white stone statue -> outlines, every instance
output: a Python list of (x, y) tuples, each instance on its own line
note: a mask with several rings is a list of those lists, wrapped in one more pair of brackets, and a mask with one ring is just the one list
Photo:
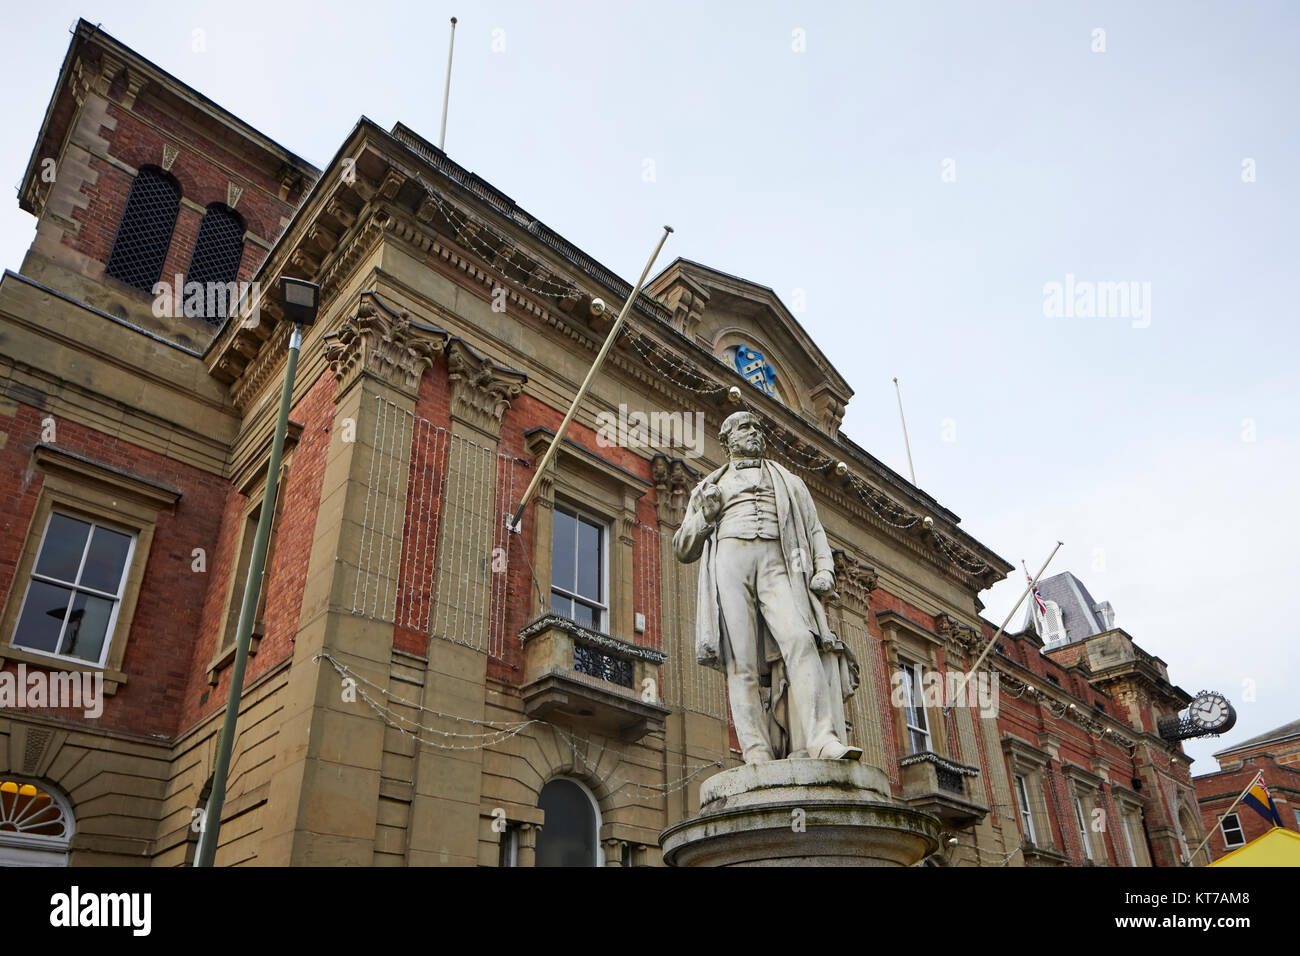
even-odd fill
[(833, 635), (818, 596), (834, 590), (833, 558), (806, 483), (776, 462), (764, 458), (766, 443), (759, 419), (751, 412), (737, 412), (724, 421), (719, 438), (731, 457), (729, 463), (709, 474), (692, 491), (682, 524), (672, 541), (677, 559), (687, 564), (702, 559), (698, 583), (696, 652), (699, 663), (726, 673), (733, 723), (747, 765), (791, 756), (859, 760), (863, 751), (845, 743), (844, 701), (857, 686), (857, 665), (850, 651)]

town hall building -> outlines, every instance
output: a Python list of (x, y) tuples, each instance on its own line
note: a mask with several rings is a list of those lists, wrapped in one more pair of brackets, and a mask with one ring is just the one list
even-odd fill
[[(91, 24), (78, 23), (21, 183), (19, 202), (37, 224), (27, 257), (0, 280), (0, 669), (25, 688), (79, 688), (83, 699), (0, 699), (0, 863), (167, 866), (191, 865), (211, 788), (244, 581), (250, 567), (290, 329), (274, 292), (281, 276), (319, 285), (320, 317), (304, 334), (216, 854), (216, 865), (660, 865), (659, 832), (697, 811), (700, 782), (739, 761), (721, 675), (695, 663), (696, 566), (676, 562), (671, 545), (693, 485), (726, 459), (717, 430), (740, 407), (759, 414), (769, 454), (807, 482), (834, 552), (836, 586), (825, 602), (832, 629), (851, 654), (858, 688), (845, 707), (849, 741), (888, 776), (893, 800), (936, 816), (945, 838), (927, 865), (1182, 865), (1205, 836), (1185, 753), (1159, 726), (1192, 698), (1100, 608), (1088, 634), (1004, 634), (986, 661), (983, 699), (951, 707), (925, 692), (968, 670), (994, 634), (978, 596), (1014, 567), (963, 529), (958, 515), (885, 466), (840, 429), (854, 390), (778, 296), (764, 285), (679, 257), (650, 280), (514, 532), (508, 524), (632, 285), (403, 124), (385, 130), (363, 117), (320, 170)], [(556, 182), (552, 205), (578, 184)]]

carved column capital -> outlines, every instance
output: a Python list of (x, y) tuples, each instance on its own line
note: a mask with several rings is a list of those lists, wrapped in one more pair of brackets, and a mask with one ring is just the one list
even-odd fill
[(447, 340), (424, 335), (412, 327), (409, 313), (390, 310), (367, 297), (362, 299), (355, 314), (345, 319), (338, 330), (326, 336), (324, 355), (339, 384), (337, 394), (342, 395), (357, 377), (365, 371), (393, 387), (415, 395), (423, 372), (446, 347)]
[(681, 460), (657, 453), (652, 460), (652, 476), (656, 491), (656, 509), (659, 522), (672, 528), (679, 527), (683, 519), (690, 492), (699, 478), (698, 474)]
[(958, 649), (973, 648), (980, 643), (980, 637), (977, 631), (972, 627), (961, 623), (945, 612), (939, 612), (935, 617), (936, 632), (945, 638)]
[(874, 568), (862, 563), (856, 558), (842, 550), (833, 550), (832, 555), (837, 588), (841, 598), (864, 608), (868, 605), (870, 594), (878, 585), (878, 575)]
[(499, 437), (502, 417), (512, 401), (522, 393), (527, 376), (522, 372), (496, 365), (486, 358), (477, 354), (459, 339), (452, 339), (447, 347), (448, 374), (451, 385), (451, 417), (494, 438)]

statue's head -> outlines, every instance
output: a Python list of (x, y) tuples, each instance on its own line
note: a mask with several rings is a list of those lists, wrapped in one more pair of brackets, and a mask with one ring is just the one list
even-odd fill
[(758, 416), (748, 411), (742, 411), (731, 414), (723, 423), (718, 438), (732, 458), (763, 458), (766, 447), (765, 439)]

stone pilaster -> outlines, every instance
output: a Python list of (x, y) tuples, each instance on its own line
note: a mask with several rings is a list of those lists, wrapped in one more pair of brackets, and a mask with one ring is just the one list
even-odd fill
[[(438, 547), (438, 576), (430, 629), (431, 636), (423, 699), (427, 707), (472, 720), (484, 719), (493, 547), (497, 509), (498, 441), (502, 417), (510, 402), (521, 393), (527, 376), (496, 365), (454, 338), (446, 350), (451, 396), (451, 425), (442, 503), (443, 512)], [(482, 739), (447, 736), (441, 746), (424, 745), (416, 753), (409, 860), (414, 865), (440, 864), (475, 865), (483, 769)], [(430, 724), (459, 735), (483, 732), (481, 725), (443, 720), (426, 713)], [(527, 866), (535, 845), (535, 832), (525, 828), (520, 832), (520, 863)]]
[[(414, 405), (420, 375), (445, 347), (445, 337), (417, 328), (408, 314), (390, 309), (372, 295), (363, 295), (356, 310), (323, 339), (324, 358), (338, 383), (335, 413), (295, 644), (294, 662), (286, 689), (281, 730), (285, 744), (275, 758), (265, 830), (266, 862), (275, 865), (373, 865), (386, 724), (359, 692), (381, 696), (362, 682), (388, 687), (392, 660), (393, 630), (409, 468)], [(329, 655), (359, 681), (356, 692), (344, 695), (343, 676), (317, 654)]]

